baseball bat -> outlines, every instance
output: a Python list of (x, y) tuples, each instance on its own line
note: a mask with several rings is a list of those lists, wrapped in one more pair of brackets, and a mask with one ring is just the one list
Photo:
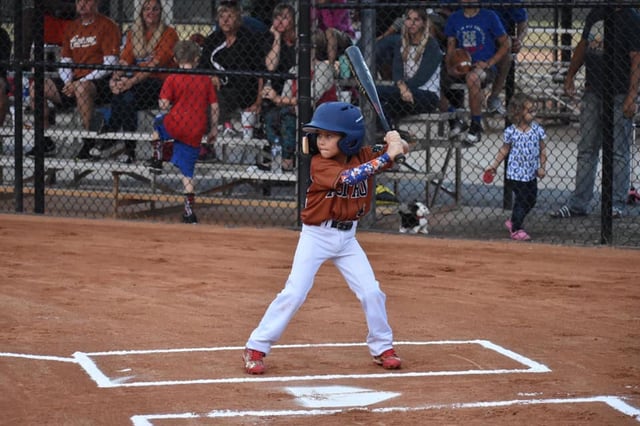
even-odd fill
[[(374, 80), (358, 46), (353, 45), (348, 47), (345, 52), (352, 72), (358, 84), (358, 89), (365, 97), (374, 110), (385, 132), (392, 130), (382, 108), (382, 106), (376, 89)], [(399, 154), (394, 158), (394, 162), (400, 164), (405, 162), (405, 155)]]

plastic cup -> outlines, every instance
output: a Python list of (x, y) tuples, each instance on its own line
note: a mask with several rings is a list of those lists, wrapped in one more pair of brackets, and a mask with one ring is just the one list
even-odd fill
[(484, 172), (482, 178), (484, 183), (486, 184), (490, 184), (493, 182), (495, 174), (490, 170), (488, 170)]
[(253, 132), (257, 119), (256, 113), (248, 111), (241, 111), (241, 124), (243, 128), (243, 140), (250, 140), (253, 136)]

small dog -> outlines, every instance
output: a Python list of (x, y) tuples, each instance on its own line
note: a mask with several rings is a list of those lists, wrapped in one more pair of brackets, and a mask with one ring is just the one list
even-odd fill
[(411, 234), (419, 233), (428, 234), (428, 221), (427, 216), (430, 212), (426, 205), (416, 200), (409, 203), (402, 203), (399, 207), (399, 213), (401, 220), (401, 224), (399, 230), (400, 233), (413, 233)]

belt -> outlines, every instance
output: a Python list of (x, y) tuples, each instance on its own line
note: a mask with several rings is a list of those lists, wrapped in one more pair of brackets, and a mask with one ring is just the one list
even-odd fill
[(351, 230), (355, 222), (351, 221), (337, 221), (333, 220), (332, 222), (331, 220), (330, 226), (331, 228), (335, 228), (342, 231), (347, 231)]

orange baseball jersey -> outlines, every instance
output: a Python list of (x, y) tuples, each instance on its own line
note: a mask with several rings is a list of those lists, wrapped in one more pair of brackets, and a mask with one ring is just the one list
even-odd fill
[[(373, 175), (354, 185), (341, 184), (341, 173), (345, 170), (355, 168), (382, 155), (386, 150), (386, 146), (380, 145), (365, 146), (344, 165), (333, 159), (325, 159), (319, 153), (312, 157), (310, 174), (311, 182), (307, 191), (305, 206), (301, 214), (302, 223), (309, 225), (318, 225), (328, 219), (343, 221), (359, 220), (369, 212), (371, 205), (371, 200), (374, 193)], [(390, 162), (379, 171), (389, 169), (393, 164)]]
[[(92, 23), (87, 25), (82, 24), (81, 20), (77, 19), (67, 25), (65, 31), (61, 54), (63, 58), (71, 58), (73, 63), (94, 64), (102, 64), (104, 56), (119, 56), (121, 38), (121, 34), (119, 28), (115, 22), (102, 14), (98, 14)], [(94, 71), (90, 69), (73, 69), (73, 76), (74, 80), (79, 79)]]
[[(135, 58), (133, 51), (133, 33), (128, 31), (124, 48), (120, 56), (120, 60), (125, 62), (129, 65), (134, 65), (147, 66), (150, 62), (154, 62), (156, 67), (175, 67), (176, 64), (173, 58), (173, 49), (179, 38), (175, 28), (167, 26), (163, 32), (153, 51), (152, 57), (146, 58)], [(155, 73), (150, 76), (156, 78), (166, 78), (168, 74), (164, 73)], [(151, 31), (144, 35), (147, 42), (153, 35)]]

